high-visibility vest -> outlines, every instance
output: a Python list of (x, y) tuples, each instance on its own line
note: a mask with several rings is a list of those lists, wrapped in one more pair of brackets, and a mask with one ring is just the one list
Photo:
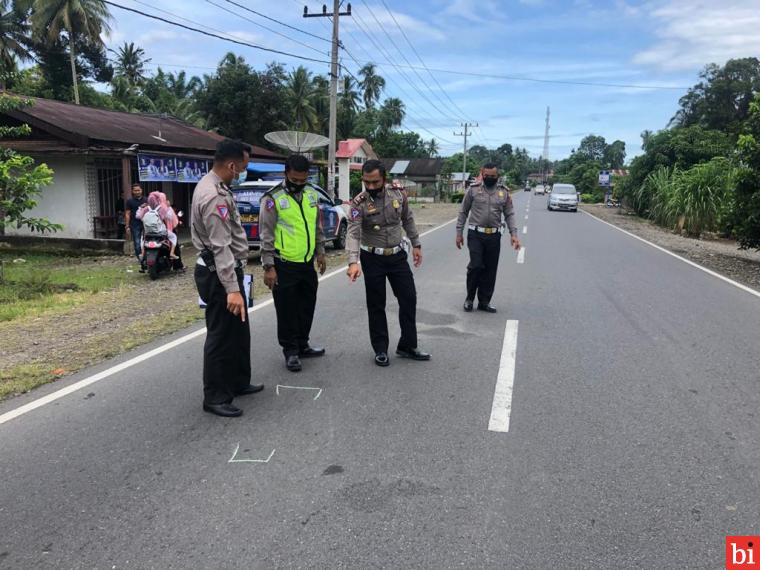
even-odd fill
[(292, 262), (309, 262), (313, 257), (315, 251), (316, 241), (317, 223), (319, 214), (318, 201), (318, 194), (313, 188), (306, 186), (302, 192), (302, 198), (300, 203), (288, 192), (283, 187), (272, 194), (277, 214), (277, 224), (275, 230), (275, 247), (281, 259)]

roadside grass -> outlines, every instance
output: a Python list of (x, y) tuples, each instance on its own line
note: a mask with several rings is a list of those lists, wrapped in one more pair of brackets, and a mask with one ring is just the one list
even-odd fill
[(43, 314), (54, 314), (56, 310), (67, 311), (73, 307), (88, 302), (88, 297), (101, 291), (115, 289), (124, 284), (138, 282), (139, 274), (127, 272), (131, 260), (109, 257), (94, 258), (68, 254), (60, 255), (7, 250), (0, 253), (0, 259), (3, 263), (2, 279), (0, 279), (0, 322)]

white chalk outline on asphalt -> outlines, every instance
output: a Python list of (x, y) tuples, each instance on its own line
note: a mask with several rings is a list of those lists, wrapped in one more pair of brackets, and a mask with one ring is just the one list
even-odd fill
[(234, 452), (228, 463), (233, 463), (237, 462), (246, 463), (268, 463), (271, 459), (275, 453), (276, 449), (273, 449), (266, 460), (258, 459), (236, 459), (236, 456), (239, 450), (240, 446), (240, 442), (239, 441)]
[[(51, 393), (0, 415), (0, 425), (19, 417), (27, 413), (57, 400), (106, 378), (174, 348), (205, 334), (207, 329), (204, 327), (140, 355)], [(422, 237), (456, 222), (456, 217), (421, 234)], [(273, 299), (270, 298), (248, 310), (249, 314), (273, 304)], [(319, 278), (320, 282), (346, 271), (346, 265)]]
[(277, 384), (276, 387), (276, 395), (280, 396), (280, 388), (283, 388), (299, 390), (317, 390), (318, 392), (313, 399), (315, 402), (321, 395), (324, 389), (313, 387), (292, 386), (288, 385), (281, 385)]
[(526, 220), (528, 220), (529, 216), (526, 214), (524, 218)]
[(676, 254), (647, 240), (614, 225), (584, 210), (580, 210), (594, 219), (615, 229), (677, 259), (708, 274), (734, 286), (750, 294), (760, 298), (760, 291), (751, 288), (709, 269), (701, 265)]
[(507, 433), (509, 429), (516, 361), (516, 353), (518, 333), (518, 320), (508, 320), (506, 324), (500, 363), (494, 394), (491, 413), (488, 426), (489, 431)]
[(519, 264), (523, 264), (525, 260), (525, 253), (526, 249), (523, 245), (523, 247), (521, 247), (519, 253), (518, 251), (517, 262)]
[(523, 227), (523, 232), (521, 233), (526, 234), (527, 234), (528, 227), (527, 226), (527, 225)]

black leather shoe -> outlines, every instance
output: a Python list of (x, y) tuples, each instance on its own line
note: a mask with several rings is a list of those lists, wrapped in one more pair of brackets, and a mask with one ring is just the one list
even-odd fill
[(478, 310), (490, 313), (497, 313), (497, 309), (492, 305), (488, 304), (479, 304), (478, 306)]
[(431, 355), (427, 353), (423, 352), (416, 348), (411, 350), (399, 349), (396, 350), (396, 355), (403, 358), (407, 358), (419, 361), (426, 361), (431, 359)]
[(286, 366), (289, 371), (293, 372), (297, 372), (302, 370), (302, 365), (299, 356), (295, 355), (287, 356), (286, 362)]
[(203, 404), (203, 410), (205, 411), (223, 417), (238, 417), (242, 415), (244, 411), (229, 403), (224, 403), (222, 404)]
[(464, 311), (469, 312), (473, 311), (473, 301), (468, 299), (466, 299), (463, 306)]
[(390, 363), (389, 358), (386, 352), (378, 352), (375, 356), (375, 362), (378, 366), (387, 367)]
[(304, 349), (300, 349), (299, 356), (303, 358), (307, 358), (320, 357), (325, 355), (325, 349), (321, 347), (311, 347), (309, 346)]
[(248, 395), (258, 393), (264, 389), (264, 384), (250, 384), (237, 393), (238, 396)]

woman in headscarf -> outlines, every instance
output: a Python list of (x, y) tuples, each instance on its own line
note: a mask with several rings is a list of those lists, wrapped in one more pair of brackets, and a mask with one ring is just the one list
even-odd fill
[[(165, 225), (167, 232), (167, 237), (171, 243), (170, 254), (170, 259), (179, 259), (175, 254), (175, 250), (178, 239), (174, 230), (177, 226), (179, 221), (174, 211), (169, 205), (166, 196), (163, 192), (155, 191), (150, 193), (147, 199), (147, 204), (143, 205), (138, 211), (136, 215), (137, 219), (142, 219), (145, 213), (149, 210), (157, 210), (159, 217)], [(144, 245), (143, 247), (143, 256), (144, 254)]]

